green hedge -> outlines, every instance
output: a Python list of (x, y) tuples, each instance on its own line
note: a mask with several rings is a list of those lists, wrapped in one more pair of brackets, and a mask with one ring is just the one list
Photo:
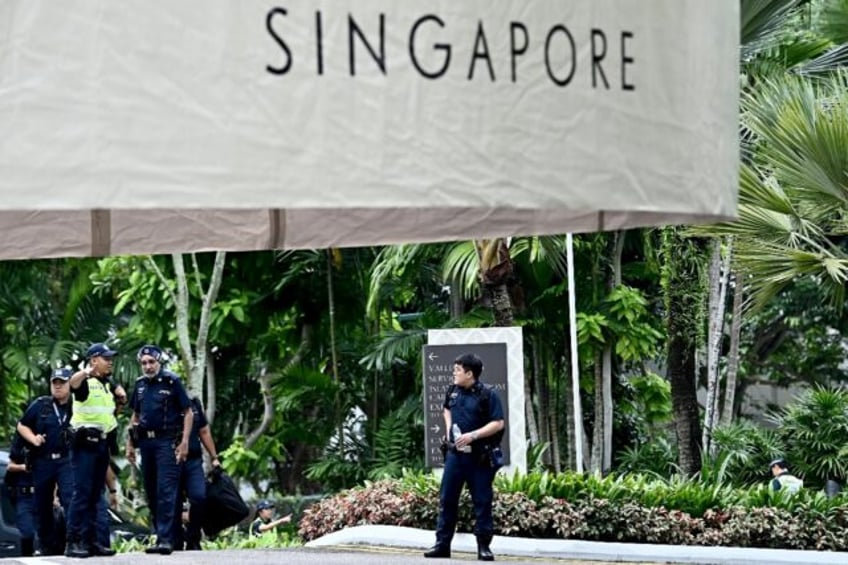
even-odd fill
[[(848, 501), (843, 497), (829, 499), (818, 493), (807, 491), (788, 496), (771, 492), (764, 486), (747, 490), (720, 486), (704, 486), (695, 481), (680, 479), (666, 481), (637, 476), (599, 477), (593, 475), (533, 473), (497, 478), (494, 506), (496, 534), (506, 536), (677, 544), (839, 550), (848, 550)], [(386, 479), (342, 492), (309, 507), (299, 525), (299, 535), (307, 541), (352, 525), (381, 524), (433, 529), (438, 515), (439, 482), (435, 476), (406, 474), (402, 479)], [(473, 524), (472, 507), (468, 493), (463, 492), (458, 530), (470, 532)]]

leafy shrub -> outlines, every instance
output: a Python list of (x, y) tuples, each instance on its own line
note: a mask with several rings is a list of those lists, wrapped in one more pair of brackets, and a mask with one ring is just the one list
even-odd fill
[[(590, 475), (537, 473), (516, 475), (498, 477), (493, 507), (496, 534), (508, 536), (674, 544), (679, 545), (720, 545), (831, 550), (848, 550), (848, 499), (841, 497), (830, 499), (819, 493), (804, 491), (794, 495), (771, 491), (763, 485), (749, 491), (722, 485), (702, 485), (694, 481), (677, 478), (669, 481), (637, 476), (602, 477)], [(438, 516), (439, 479), (432, 475), (407, 473), (400, 479), (368, 483), (317, 503), (307, 509), (299, 525), (299, 533), (306, 541), (349, 526), (365, 524), (384, 524), (434, 529)], [(460, 501), (459, 531), (470, 532), (473, 526), (472, 503), (465, 490)], [(681, 507), (693, 508), (697, 514), (684, 511)]]

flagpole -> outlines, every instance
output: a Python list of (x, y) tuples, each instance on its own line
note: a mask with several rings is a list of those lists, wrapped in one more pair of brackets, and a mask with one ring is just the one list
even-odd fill
[(568, 287), (569, 317), (570, 348), (571, 352), (571, 368), (574, 418), (575, 434), (574, 432), (575, 444), (576, 471), (580, 473), (584, 471), (582, 409), (580, 395), (580, 386), (577, 341), (576, 306), (573, 248), (573, 240), (572, 233), (567, 233), (567, 265)]

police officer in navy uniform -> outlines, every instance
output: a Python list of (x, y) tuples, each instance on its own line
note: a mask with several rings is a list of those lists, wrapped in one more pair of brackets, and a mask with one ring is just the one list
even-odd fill
[[(192, 397), (191, 402), (191, 409), (193, 416), (193, 421), (188, 450), (188, 456), (182, 470), (179, 493), (177, 500), (177, 507), (174, 518), (174, 537), (175, 549), (180, 549), (184, 541), (186, 550), (200, 550), (201, 532), (201, 518), (205, 509), (206, 499), (206, 481), (203, 466), (203, 447), (210, 455), (212, 467), (220, 467), (220, 462), (207, 418), (198, 397)], [(183, 540), (182, 514), (184, 501), (187, 496), (190, 505), (188, 522)]]
[(72, 375), (69, 382), (73, 399), (71, 458), (74, 480), (74, 489), (70, 505), (66, 510), (67, 540), (66, 556), (80, 558), (92, 556), (110, 556), (115, 554), (114, 550), (99, 543), (103, 538), (103, 524), (97, 520), (97, 507), (102, 498), (110, 456), (110, 445), (114, 443), (117, 431), (116, 411), (118, 406), (126, 403), (126, 394), (122, 386), (111, 380), (113, 357), (118, 353), (103, 343), (93, 343), (86, 352), (87, 365)]
[(63, 508), (69, 508), (74, 484), (70, 456), (69, 430), (71, 415), (71, 406), (69, 380), (72, 372), (64, 367), (53, 371), (51, 377), (51, 396), (44, 396), (33, 401), (17, 425), (17, 432), (30, 444), (35, 496), (37, 531), (42, 555), (61, 555), (65, 545), (64, 537), (59, 539), (54, 512), (54, 500), (56, 492)]
[(493, 442), (499, 442), (504, 425), (504, 414), (501, 402), (495, 391), (478, 381), (484, 367), (482, 361), (474, 354), (463, 354), (455, 360), (453, 369), (454, 385), (449, 388), (443, 407), (445, 428), (450, 434), (440, 492), (440, 512), (437, 525), (436, 544), (425, 553), (425, 557), (448, 559), (458, 517), (458, 506), (461, 490), (466, 483), (469, 488), (474, 508), (475, 522), (474, 532), (478, 541), (478, 560), (493, 561), (494, 557), (489, 547), (494, 533), (492, 513), (493, 490), (492, 485), (497, 468), (492, 455), (500, 452), (500, 447)]
[[(130, 403), (133, 411), (130, 434), (136, 441), (140, 451), (145, 490), (155, 525), (157, 543), (144, 551), (148, 553), (170, 554), (174, 548), (173, 529), (181, 471), (188, 454), (188, 445), (194, 417), (186, 391), (178, 376), (162, 367), (163, 356), (161, 348), (155, 345), (145, 345), (138, 351), (137, 358), (145, 375), (137, 379)], [(135, 449), (131, 442), (127, 444), (127, 457), (131, 464), (135, 462)]]
[(30, 454), (27, 444), (20, 435), (16, 433), (10, 448), (9, 462), (4, 480), (5, 485), (15, 509), (15, 515), (16, 525), (20, 534), (20, 543), (21, 555), (25, 557), (33, 555), (35, 546), (35, 531), (36, 527), (35, 514), (34, 482), (29, 460)]

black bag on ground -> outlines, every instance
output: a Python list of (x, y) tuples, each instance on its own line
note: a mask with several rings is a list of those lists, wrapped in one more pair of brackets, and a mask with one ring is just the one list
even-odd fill
[(202, 528), (207, 537), (214, 537), (222, 530), (237, 524), (249, 515), (249, 508), (244, 502), (231, 478), (219, 468), (215, 468), (207, 478), (207, 501), (203, 519)]

